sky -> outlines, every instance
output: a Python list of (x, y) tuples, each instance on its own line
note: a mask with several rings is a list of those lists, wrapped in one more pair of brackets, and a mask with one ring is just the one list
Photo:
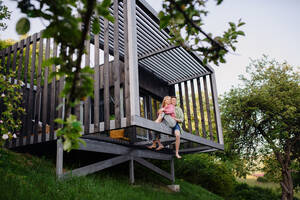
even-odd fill
[[(246, 66), (250, 64), (250, 59), (259, 59), (264, 54), (281, 62), (285, 61), (294, 66), (300, 66), (300, 0), (224, 0), (220, 6), (215, 6), (215, 1), (211, 0), (207, 7), (209, 13), (205, 21), (204, 31), (210, 32), (214, 35), (220, 34), (228, 28), (228, 21), (236, 22), (240, 19), (246, 23), (242, 29), (245, 32), (246, 36), (239, 39), (237, 45), (237, 51), (226, 56), (227, 63), (218, 66), (210, 65), (215, 69), (216, 75), (218, 93), (223, 94), (229, 91), (231, 87), (237, 87), (240, 83), (238, 76), (246, 73)], [(8, 29), (0, 34), (0, 39), (10, 39), (18, 40), (19, 38), (15, 31), (15, 24), (22, 16), (16, 6), (16, 2), (11, 0), (5, 0), (4, 4), (8, 6), (9, 10), (13, 12), (11, 18), (8, 22)], [(44, 28), (46, 23), (38, 19), (31, 20), (32, 26), (29, 35), (38, 32)], [(162, 0), (146, 0), (157, 12), (162, 8)]]

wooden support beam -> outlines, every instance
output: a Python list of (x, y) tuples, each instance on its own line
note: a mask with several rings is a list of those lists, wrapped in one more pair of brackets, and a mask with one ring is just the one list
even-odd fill
[(189, 96), (189, 92), (187, 84), (188, 84), (186, 80), (184, 83), (185, 93), (185, 98), (186, 102), (185, 100), (187, 114), (188, 122), (188, 130), (191, 134), (192, 130), (191, 118), (190, 107)]
[(107, 160), (98, 162), (90, 165), (73, 170), (69, 172), (64, 173), (64, 178), (66, 178), (74, 176), (82, 176), (90, 174), (107, 168), (120, 164), (129, 160), (130, 160), (130, 157), (126, 155), (121, 155), (123, 156), (118, 156)]
[(122, 145), (99, 141), (91, 139), (82, 139), (86, 142), (86, 146), (81, 144), (78, 150), (97, 152), (113, 154), (122, 155), (126, 155), (136, 157), (141, 157), (154, 159), (165, 160), (170, 160), (172, 157), (172, 155), (158, 152), (156, 152), (146, 149), (135, 149)]
[(142, 158), (138, 158), (136, 157), (133, 159), (142, 165), (161, 175), (172, 181), (173, 179), (172, 175), (168, 173), (156, 166)]
[(172, 184), (176, 183), (175, 182), (175, 171), (174, 162), (174, 158), (172, 158), (170, 164), (171, 170)]
[(131, 184), (134, 184), (135, 180), (134, 175), (134, 160), (131, 156), (129, 163), (129, 167), (130, 181)]
[(61, 178), (63, 174), (63, 145), (61, 139), (58, 139), (57, 142), (57, 149), (56, 164), (56, 174), (58, 178)]

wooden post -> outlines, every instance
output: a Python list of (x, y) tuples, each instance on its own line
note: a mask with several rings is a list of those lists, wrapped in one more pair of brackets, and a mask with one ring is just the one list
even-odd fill
[(61, 139), (57, 139), (57, 150), (56, 165), (56, 174), (58, 178), (61, 178), (63, 174), (63, 145)]
[(134, 184), (135, 181), (134, 176), (134, 161), (132, 157), (129, 162), (129, 167), (130, 179), (130, 183), (133, 184)]
[(195, 95), (194, 80), (193, 78), (191, 81), (191, 88), (192, 96), (193, 108), (194, 118), (195, 126), (196, 134), (199, 135), (200, 135), (199, 132), (198, 115), (197, 112), (197, 108)]
[(170, 162), (171, 171), (172, 183), (173, 185), (175, 182), (175, 173), (174, 162), (174, 158), (172, 158)]
[(218, 141), (220, 144), (224, 144), (223, 138), (222, 127), (220, 114), (218, 102), (218, 98), (217, 91), (215, 75), (213, 72), (210, 76), (210, 80), (212, 93), (212, 97), (214, 106), (215, 119), (217, 132)]
[[(125, 86), (125, 97), (129, 98), (126, 104), (126, 111), (127, 125), (130, 125), (130, 117), (134, 115), (140, 115), (139, 98), (139, 92), (138, 69), (137, 46), (136, 16), (136, 0), (124, 0), (124, 13), (125, 23), (124, 22), (125, 31), (125, 80), (127, 80), (128, 85), (125, 85), (130, 88), (126, 89)], [(129, 99), (130, 108), (127, 108)], [(130, 111), (130, 116), (127, 112), (127, 110)], [(129, 91), (129, 97), (127, 96)]]

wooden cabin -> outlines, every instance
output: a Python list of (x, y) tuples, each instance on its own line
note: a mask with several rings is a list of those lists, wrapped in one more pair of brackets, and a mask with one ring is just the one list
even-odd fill
[[(203, 64), (201, 58), (194, 53), (187, 51), (181, 47), (172, 45), (168, 40), (170, 36), (168, 30), (160, 30), (157, 14), (144, 0), (125, 0), (111, 6), (111, 11), (116, 20), (114, 24), (100, 18), (101, 32), (97, 35), (91, 35), (90, 41), (86, 41), (86, 49), (87, 53), (84, 57), (82, 65), (89, 65), (94, 68), (94, 95), (81, 102), (72, 112), (78, 116), (84, 127), (82, 139), (86, 142), (86, 146), (81, 146), (78, 150), (113, 154), (117, 156), (107, 160), (103, 161), (68, 172), (63, 172), (63, 153), (62, 146), (58, 141), (57, 150), (57, 176), (62, 177), (70, 175), (83, 175), (91, 173), (128, 161), (130, 165), (130, 181), (134, 183), (134, 162), (137, 162), (173, 181), (175, 180), (174, 169), (174, 143), (175, 139), (170, 128), (163, 123), (159, 124), (154, 122), (163, 97), (167, 95), (176, 95), (180, 106), (185, 114), (184, 131), (181, 135), (181, 154), (206, 152), (224, 149), (222, 130), (217, 95), (215, 75), (213, 68)], [(57, 139), (55, 131), (59, 126), (53, 122), (55, 118), (64, 116), (64, 105), (57, 109), (58, 105), (63, 105), (64, 101), (59, 95), (64, 85), (64, 79), (53, 78), (49, 84), (49, 73), (57, 68), (54, 66), (42, 68), (43, 60), (59, 55), (60, 47), (54, 43), (52, 39), (41, 38), (41, 33), (37, 33), (1, 51), (1, 64), (5, 69), (0, 73), (5, 73), (9, 70), (17, 71), (18, 79), (26, 83), (23, 87), (24, 105), (26, 109), (26, 114), (23, 119), (23, 126), (19, 137), (9, 142), (8, 147), (12, 148), (39, 143), (45, 143)], [(166, 146), (164, 150), (158, 151), (146, 149), (146, 145), (151, 143), (151, 131), (159, 132), (162, 136), (161, 142)], [(150, 163), (145, 158), (171, 161), (171, 172), (166, 172)]]

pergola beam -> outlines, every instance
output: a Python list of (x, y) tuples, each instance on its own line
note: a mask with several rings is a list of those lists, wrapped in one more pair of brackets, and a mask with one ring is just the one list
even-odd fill
[(167, 51), (171, 50), (175, 48), (176, 48), (180, 47), (175, 45), (169, 45), (171, 46), (167, 46), (155, 51), (149, 53), (138, 57), (138, 60), (141, 60), (155, 55), (160, 54)]

